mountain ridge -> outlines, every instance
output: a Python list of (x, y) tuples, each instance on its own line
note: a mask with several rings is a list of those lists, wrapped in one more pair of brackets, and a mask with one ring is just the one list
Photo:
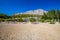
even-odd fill
[(42, 9), (37, 9), (35, 10), (30, 10), (25, 12), (17, 13), (14, 15), (25, 14), (33, 14), (44, 15), (42, 14), (49, 12)]

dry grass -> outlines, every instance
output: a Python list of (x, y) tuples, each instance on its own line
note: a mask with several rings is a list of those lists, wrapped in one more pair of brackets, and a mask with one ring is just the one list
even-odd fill
[(60, 24), (50, 24), (46, 23), (34, 24), (26, 23), (28, 24), (9, 24), (3, 23), (5, 24), (0, 24), (0, 40), (60, 40)]

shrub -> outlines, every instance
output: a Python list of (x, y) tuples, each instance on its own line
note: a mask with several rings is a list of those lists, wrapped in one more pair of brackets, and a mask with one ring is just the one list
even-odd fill
[(45, 22), (50, 22), (50, 20), (48, 19), (46, 19)]
[(59, 18), (59, 22), (60, 24), (60, 20)]
[(30, 18), (30, 22), (36, 22), (36, 19), (32, 18)]
[(23, 19), (21, 18), (17, 21), (22, 22), (23, 22)]
[(0, 19), (1, 22), (4, 22), (6, 20), (4, 19)]
[(53, 18), (51, 21), (50, 19), (50, 24), (55, 24), (55, 20)]
[(0, 23), (2, 21), (0, 18)]
[(43, 19), (41, 19), (37, 21), (41, 22), (44, 22), (46, 20)]

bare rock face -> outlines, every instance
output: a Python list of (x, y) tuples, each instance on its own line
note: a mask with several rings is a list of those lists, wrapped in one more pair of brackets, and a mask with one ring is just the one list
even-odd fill
[(0, 23), (0, 40), (60, 40), (60, 24), (48, 24), (43, 23), (39, 24), (3, 24), (1, 25)]
[(36, 10), (32, 10), (21, 13), (17, 13), (16, 15), (21, 14), (32, 14), (43, 15), (43, 14), (49, 12), (42, 9), (38, 9)]

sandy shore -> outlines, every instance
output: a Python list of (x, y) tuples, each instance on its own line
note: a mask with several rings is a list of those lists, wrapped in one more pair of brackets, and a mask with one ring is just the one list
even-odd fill
[(29, 23), (25, 24), (21, 24), (17, 23), (18, 24), (13, 24), (9, 23), (11, 24), (5, 23), (4, 24), (0, 24), (0, 40), (60, 40), (60, 24), (59, 23), (53, 24), (44, 23), (34, 24)]

